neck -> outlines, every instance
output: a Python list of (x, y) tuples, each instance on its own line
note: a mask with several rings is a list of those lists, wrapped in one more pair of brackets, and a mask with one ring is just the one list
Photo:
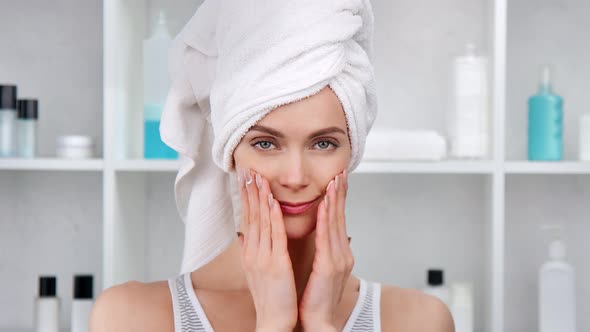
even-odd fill
[[(237, 239), (231, 245), (212, 261), (202, 267), (191, 273), (191, 278), (193, 282), (193, 286), (207, 288), (211, 290), (248, 290), (248, 285), (241, 264), (241, 248)], [(301, 239), (288, 239), (288, 249), (292, 265), (297, 295), (299, 304), (312, 270), (315, 251), (315, 231), (306, 237)]]

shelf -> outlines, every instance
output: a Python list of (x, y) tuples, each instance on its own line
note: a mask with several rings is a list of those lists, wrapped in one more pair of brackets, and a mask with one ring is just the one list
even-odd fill
[(74, 160), (70, 159), (48, 158), (24, 159), (9, 158), (5, 159), (0, 159), (0, 170), (40, 170), (63, 171), (102, 171), (104, 167), (104, 161), (101, 159), (96, 159)]
[(590, 162), (569, 161), (553, 162), (541, 162), (519, 161), (505, 162), (505, 172), (508, 174), (590, 174)]
[(404, 162), (366, 161), (362, 161), (355, 172), (362, 173), (392, 173), (411, 174), (415, 173), (428, 174), (491, 174), (495, 165), (489, 161), (451, 161), (429, 162)]
[(128, 160), (116, 161), (114, 167), (115, 171), (132, 172), (136, 171), (145, 172), (177, 172), (181, 164), (181, 160), (150, 160), (136, 159), (134, 160)]

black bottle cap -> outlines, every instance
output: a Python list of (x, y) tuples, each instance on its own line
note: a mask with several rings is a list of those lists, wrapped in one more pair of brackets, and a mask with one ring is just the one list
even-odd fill
[(0, 109), (15, 109), (16, 111), (17, 105), (17, 87), (13, 85), (0, 85)]
[(39, 278), (39, 297), (55, 297), (56, 295), (56, 277), (54, 276), (42, 276), (40, 277)]
[(21, 119), (37, 119), (38, 117), (38, 101), (35, 99), (20, 99), (17, 106), (18, 110), (18, 118)]
[(93, 299), (93, 275), (76, 275), (74, 278), (74, 294), (73, 299)]
[(444, 279), (443, 270), (437, 269), (429, 269), (428, 272), (428, 284), (432, 286), (438, 286), (443, 285), (444, 281)]

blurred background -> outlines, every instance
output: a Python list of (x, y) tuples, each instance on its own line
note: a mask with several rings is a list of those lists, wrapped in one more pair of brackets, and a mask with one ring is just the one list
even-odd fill
[[(547, 273), (562, 273), (557, 288), (572, 291), (573, 297), (563, 296), (579, 331), (590, 331), (590, 261), (587, 256), (590, 228), (590, 102), (587, 91), (590, 81), (590, 3), (586, 0), (371, 0), (375, 16), (375, 68), (380, 110), (361, 165), (351, 176), (346, 218), (356, 260), (354, 273), (367, 279), (433, 293), (473, 318), (473, 331), (506, 332), (539, 331), (540, 274), (551, 253), (565, 266), (545, 265)], [(42, 277), (54, 277), (62, 331), (71, 331), (75, 276), (91, 276), (92, 302), (104, 289), (129, 280), (157, 281), (179, 274), (183, 244), (183, 226), (175, 207), (173, 187), (179, 157), (159, 140), (157, 129), (167, 86), (167, 48), (203, 1), (123, 0), (0, 1), (0, 259), (0, 331), (34, 331), (36, 303)], [(453, 291), (464, 290), (460, 303)]]

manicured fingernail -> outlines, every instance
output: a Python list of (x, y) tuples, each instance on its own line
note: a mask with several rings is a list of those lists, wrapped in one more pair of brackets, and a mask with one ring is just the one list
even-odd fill
[(325, 195), (324, 198), (325, 206), (327, 212), (328, 209), (328, 195)]
[(338, 174), (335, 178), (335, 189), (338, 190), (339, 178)]
[(270, 193), (268, 197), (270, 209), (272, 209), (274, 205), (274, 201), (272, 193)]
[(327, 186), (326, 190), (326, 194), (330, 189), (332, 184), (333, 184), (334, 180), (331, 180)]
[(256, 182), (258, 189), (261, 189), (262, 187), (262, 181), (261, 177), (257, 172), (256, 174)]
[(252, 182), (252, 175), (251, 175), (249, 170), (247, 169), (245, 169), (246, 177), (246, 185), (250, 185)]

